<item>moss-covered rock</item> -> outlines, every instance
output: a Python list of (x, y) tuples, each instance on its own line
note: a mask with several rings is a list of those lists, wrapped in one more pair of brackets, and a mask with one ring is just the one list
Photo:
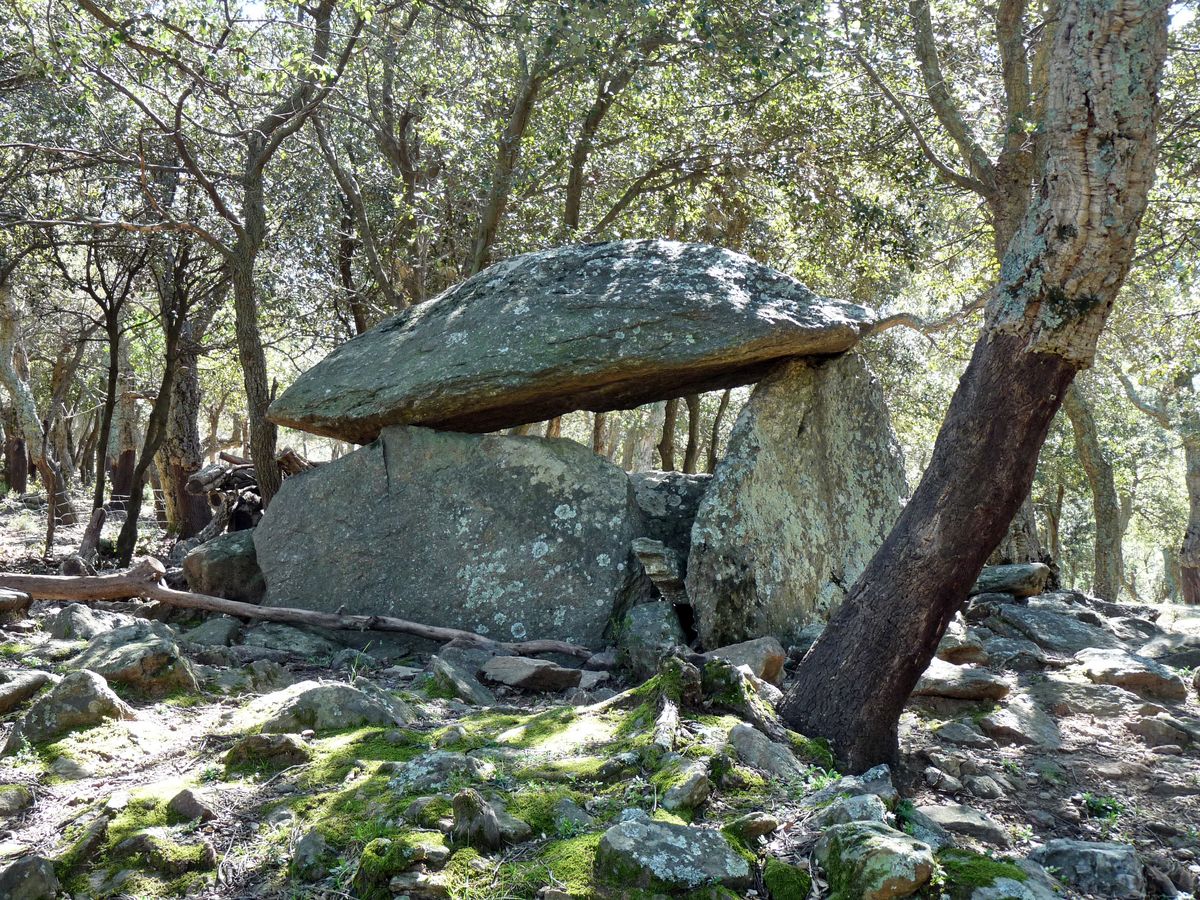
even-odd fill
[(978, 889), (989, 888), (988, 895), (994, 900), (1010, 897), (1014, 900), (1024, 900), (1029, 895), (1023, 884), (1028, 880), (1028, 874), (1013, 861), (958, 849), (947, 849), (939, 854), (937, 858), (943, 874), (943, 890), (953, 900), (967, 900), (975, 895)]
[(838, 900), (884, 900), (911, 895), (929, 882), (935, 870), (934, 857), (929, 846), (903, 833), (877, 822), (854, 822), (835, 826), (824, 832), (816, 847), (816, 856), (826, 874), (832, 897)]
[(676, 825), (653, 821), (643, 813), (638, 812), (609, 829), (600, 840), (596, 853), (595, 869), (597, 880), (605, 884), (670, 893), (719, 885), (735, 889), (748, 887), (752, 881), (750, 864), (721, 832), (682, 825)]
[(806, 900), (811, 889), (812, 879), (809, 871), (774, 858), (768, 858), (763, 868), (763, 882), (769, 893), (771, 900)]
[(359, 858), (353, 881), (356, 895), (364, 900), (374, 900), (378, 898), (391, 898), (390, 883), (393, 877), (422, 863), (432, 868), (440, 868), (451, 856), (442, 834), (435, 832), (405, 832), (392, 837), (383, 837), (372, 840), (363, 849)]

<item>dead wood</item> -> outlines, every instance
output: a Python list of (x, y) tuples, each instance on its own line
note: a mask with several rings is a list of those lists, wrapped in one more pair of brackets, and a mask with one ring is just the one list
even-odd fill
[(0, 573), (0, 589), (24, 592), (38, 599), (83, 602), (111, 601), (139, 597), (155, 600), (172, 606), (205, 610), (243, 618), (351, 631), (378, 631), (405, 634), (443, 643), (453, 640), (468, 641), (479, 646), (496, 647), (517, 655), (562, 654), (582, 659), (590, 658), (592, 651), (582, 646), (555, 640), (535, 640), (519, 642), (496, 642), (465, 630), (424, 624), (388, 616), (347, 615), (283, 607), (267, 607), (170, 588), (164, 584), (165, 568), (156, 558), (142, 557), (124, 572), (91, 576), (61, 576)]

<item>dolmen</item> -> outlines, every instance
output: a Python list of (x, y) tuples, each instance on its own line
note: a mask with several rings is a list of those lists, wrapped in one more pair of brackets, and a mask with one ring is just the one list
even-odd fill
[[(471, 630), (498, 640), (555, 638), (600, 648), (631, 606), (661, 598), (642, 561), (657, 542), (675, 563), (673, 603), (692, 603), (695, 629), (706, 647), (771, 634), (785, 641), (836, 606), (894, 520), (906, 491), (902, 461), (879, 385), (854, 347), (877, 319), (863, 306), (817, 296), (794, 279), (737, 253), (706, 245), (637, 239), (562, 248), (510, 258), (341, 345), (295, 381), (270, 407), (273, 422), (366, 445), (328, 464), (287, 479), (254, 532), (254, 547), (267, 584), (266, 604), (395, 616)], [(575, 441), (494, 433), (576, 410), (607, 411), (745, 383), (757, 385), (734, 428), (727, 454), (712, 477), (665, 474), (633, 476)]]

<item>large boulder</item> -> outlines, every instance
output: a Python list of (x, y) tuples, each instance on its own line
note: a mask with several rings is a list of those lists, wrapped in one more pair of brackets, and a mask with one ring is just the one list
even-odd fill
[(679, 472), (646, 471), (633, 473), (629, 476), (644, 523), (644, 536), (662, 542), (665, 547), (673, 551), (685, 567), (691, 544), (692, 527), (701, 502), (712, 480), (712, 474), (687, 474)]
[(26, 745), (48, 742), (76, 730), (93, 726), (112, 719), (133, 719), (135, 712), (109, 688), (104, 678), (94, 672), (85, 670), (68, 674), (49, 692), (41, 697), (14, 726), (0, 755), (16, 752)]
[(818, 297), (792, 278), (734, 252), (703, 245), (654, 240), (638, 240), (565, 247), (510, 258), (345, 343), (297, 379), (271, 406), (268, 417), (280, 424), (359, 443), (372, 441), (386, 425), (405, 424), (468, 432), (485, 432), (548, 418), (577, 409), (611, 410), (699, 391), (757, 381), (776, 359), (838, 353), (853, 346), (875, 315), (861, 306)]
[(758, 385), (734, 427), (727, 451), (697, 512), (687, 570), (687, 590), (694, 607), (696, 627), (705, 646), (712, 647), (771, 634), (788, 643), (810, 622), (826, 619), (866, 565), (898, 515), (906, 488), (902, 457), (878, 383), (857, 354), (848, 354), (816, 364), (798, 360), (784, 365)]
[(263, 574), (257, 562), (254, 540), (254, 528), (221, 535), (200, 545), (188, 553), (182, 564), (189, 588), (196, 592), (249, 603), (260, 603), (266, 590)]
[(255, 546), (268, 586), (267, 605), (397, 616), (429, 624), (466, 629), (501, 640), (557, 638), (598, 648), (612, 617), (649, 588), (629, 548), (640, 521), (625, 472), (573, 441), (527, 437), (441, 433), (419, 428), (391, 427), (369, 445), (326, 465), (286, 480), (255, 532)]

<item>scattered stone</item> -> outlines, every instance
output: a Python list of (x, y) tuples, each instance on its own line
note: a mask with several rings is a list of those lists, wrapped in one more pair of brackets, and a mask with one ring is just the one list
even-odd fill
[(1182, 678), (1165, 666), (1150, 659), (1115, 649), (1088, 649), (1077, 652), (1074, 658), (1082, 664), (1084, 674), (1095, 683), (1115, 685), (1142, 695), (1175, 701), (1187, 699), (1187, 687)]
[(937, 822), (922, 812), (910, 803), (903, 803), (900, 808), (905, 832), (921, 842), (928, 844), (935, 853), (954, 845), (954, 840), (950, 833)]
[(726, 660), (736, 667), (748, 666), (753, 675), (764, 681), (777, 686), (782, 683), (786, 652), (778, 640), (771, 635), (718, 648), (705, 654), (706, 658), (714, 658)]
[(695, 809), (707, 799), (712, 789), (706, 766), (701, 762), (680, 757), (664, 760), (662, 771), (670, 773), (672, 784), (662, 797), (662, 806), (671, 811)]
[(512, 656), (497, 656), (489, 660), (483, 667), (483, 674), (486, 679), (525, 690), (551, 692), (557, 692), (581, 685), (582, 672), (578, 669), (563, 667), (549, 660)]
[(61, 886), (55, 874), (53, 861), (39, 856), (26, 856), (11, 864), (0, 873), (0, 896), (9, 900), (54, 900), (58, 897)]
[(341, 346), (302, 375), (272, 405), (268, 416), (276, 423), (363, 444), (373, 439), (384, 425), (409, 424), (454, 431), (487, 432), (548, 418), (577, 409), (605, 410), (631, 407), (685, 393), (756, 382), (775, 359), (840, 353), (854, 345), (875, 314), (859, 306), (817, 297), (795, 280), (730, 250), (652, 239), (568, 246), (506, 259), (434, 298), (399, 314)]
[(188, 660), (182, 655), (171, 630), (162, 623), (140, 620), (133, 624), (105, 632), (92, 639), (87, 646), (71, 663), (74, 667), (93, 671), (111, 682), (124, 684), (145, 695), (160, 696), (180, 690), (193, 692), (198, 690), (198, 683)]
[(1059, 749), (1062, 745), (1061, 735), (1055, 722), (1026, 695), (1018, 695), (1011, 698), (1006, 706), (983, 717), (979, 723), (981, 730), (1002, 745), (1030, 745), (1045, 749)]
[(951, 774), (936, 766), (927, 766), (923, 773), (923, 779), (928, 786), (942, 793), (955, 794), (963, 790), (963, 785), (957, 776)]
[(719, 831), (653, 821), (639, 810), (640, 815), (632, 816), (609, 828), (600, 840), (595, 863), (597, 881), (630, 890), (637, 889), (658, 892), (692, 890), (711, 885), (720, 885), (735, 890), (748, 887), (754, 882), (750, 866)]
[(415, 715), (407, 705), (383, 691), (363, 682), (362, 686), (336, 682), (303, 681), (278, 691), (255, 698), (241, 714), (242, 721), (260, 723), (262, 733), (295, 733), (310, 729), (321, 732), (360, 727), (366, 725), (395, 725), (411, 722)]
[(1148, 746), (1153, 748), (1174, 745), (1185, 746), (1191, 742), (1191, 736), (1184, 730), (1177, 727), (1167, 716), (1151, 716), (1142, 718), (1129, 725), (1128, 730), (1142, 738)]
[(958, 804), (949, 805), (931, 805), (918, 807), (917, 811), (949, 833), (964, 835), (980, 841), (1002, 847), (1008, 847), (1011, 843), (1006, 829), (988, 816), (970, 807)]
[(93, 726), (112, 719), (133, 719), (135, 712), (111, 690), (102, 676), (92, 671), (84, 670), (68, 674), (49, 692), (37, 700), (12, 729), (0, 755), (16, 752), (25, 745), (44, 743), (76, 730)]
[(303, 879), (313, 881), (323, 879), (328, 873), (328, 862), (332, 855), (327, 841), (318, 829), (310, 828), (298, 839), (294, 847), (291, 863), (292, 873)]
[(391, 615), (432, 625), (464, 629), (501, 640), (560, 639), (591, 647), (602, 646), (611, 619), (652, 589), (629, 549), (641, 523), (625, 471), (573, 441), (506, 435), (471, 435), (397, 426), (385, 429), (379, 439), (349, 454), (287, 480), (255, 530), (255, 544), (268, 586), (267, 605), (330, 611), (340, 605), (346, 613)]
[(1100, 718), (1118, 717), (1139, 704), (1138, 696), (1117, 686), (1105, 684), (1081, 683), (1057, 673), (1047, 673), (1045, 679), (1032, 683), (1028, 689), (1028, 694), (1051, 714), (1060, 717), (1072, 715), (1088, 715)]
[(828, 616), (863, 569), (899, 513), (901, 500), (907, 493), (901, 452), (890, 422), (880, 386), (859, 355), (851, 353), (818, 363), (800, 360), (783, 364), (758, 384), (734, 426), (728, 448), (698, 509), (687, 568), (687, 590), (695, 610), (696, 628), (704, 645), (712, 647), (767, 635), (794, 640), (804, 626)]
[(992, 775), (972, 775), (963, 779), (964, 786), (973, 796), (983, 799), (998, 799), (1005, 796), (1005, 790)]
[(266, 594), (266, 581), (258, 564), (254, 540), (254, 528), (223, 534), (201, 544), (187, 554), (181, 565), (191, 591), (248, 603), (260, 603)]
[(271, 650), (282, 651), (315, 662), (330, 659), (342, 648), (331, 641), (302, 629), (275, 623), (261, 623), (247, 630), (243, 637), (243, 644), (250, 647), (259, 647)]
[(982, 642), (988, 657), (988, 664), (994, 669), (1021, 672), (1037, 671), (1048, 665), (1049, 659), (1043, 650), (1035, 642), (1022, 638), (1000, 637), (988, 638)]
[(452, 803), (454, 819), (453, 832), (455, 840), (485, 851), (499, 850), (503, 843), (500, 824), (496, 811), (476, 790), (468, 788), (461, 791), (454, 796)]
[(33, 796), (29, 789), (23, 785), (17, 784), (0, 785), (0, 821), (11, 818), (19, 814), (29, 807), (33, 801)]
[(894, 807), (899, 800), (899, 794), (893, 783), (889, 766), (882, 764), (870, 769), (858, 776), (844, 776), (833, 783), (818, 791), (805, 797), (802, 802), (805, 806), (818, 807), (840, 797), (850, 797), (871, 794), (878, 795), (889, 808)]
[(44, 622), (44, 627), (49, 636), (58, 640), (78, 640), (89, 641), (97, 636), (115, 628), (131, 624), (133, 620), (129, 616), (97, 610), (81, 603), (69, 603)]
[(167, 830), (155, 827), (145, 829), (117, 844), (116, 853), (140, 856), (147, 865), (167, 876), (176, 877), (191, 871), (206, 871), (215, 868), (217, 861), (215, 847), (206, 839), (194, 844), (184, 845), (175, 841)]
[(824, 869), (833, 896), (869, 900), (883, 900), (911, 895), (928, 883), (933, 874), (935, 865), (931, 847), (880, 822), (855, 822), (834, 826), (823, 833), (815, 848), (816, 857)]
[(47, 685), (59, 682), (59, 676), (39, 670), (29, 670), (3, 674), (9, 677), (0, 683), (0, 715), (5, 715), (32, 698)]
[(648, 677), (657, 671), (660, 659), (677, 647), (686, 646), (687, 641), (672, 603), (652, 602), (633, 606), (620, 624), (618, 634), (618, 650), (635, 675), (642, 678)]
[(836, 825), (867, 821), (887, 823), (888, 809), (881, 798), (874, 794), (865, 794), (836, 800), (819, 812), (813, 823), (819, 828), (823, 829)]
[(919, 680), (913, 691), (913, 695), (939, 697), (966, 700), (1000, 700), (1010, 692), (1010, 684), (1003, 678), (982, 667), (971, 665), (956, 666), (935, 657)]
[(429, 660), (428, 669), (432, 675), (432, 683), (434, 687), (453, 696), (478, 706), (490, 707), (496, 704), (496, 697), (471, 674), (465, 669), (441, 655), (434, 655)]
[(180, 791), (168, 802), (168, 809), (183, 820), (207, 822), (217, 818), (217, 813), (199, 792), (191, 788)]
[(233, 644), (241, 633), (242, 625), (237, 619), (224, 615), (220, 615), (208, 619), (199, 625), (182, 634), (182, 640), (191, 644), (206, 646), (220, 646), (227, 647)]
[(996, 742), (982, 733), (974, 726), (965, 722), (954, 721), (944, 724), (933, 731), (934, 736), (950, 744), (978, 749), (995, 749), (997, 746)]
[(727, 830), (747, 841), (766, 836), (776, 831), (780, 826), (779, 819), (763, 811), (753, 811), (736, 819), (727, 826)]
[(430, 873), (419, 870), (410, 870), (393, 876), (389, 883), (389, 889), (394, 896), (412, 898), (412, 900), (439, 900), (450, 896), (449, 880), (445, 874), (437, 872)]
[(1030, 859), (1054, 871), (1059, 878), (1080, 892), (1100, 897), (1139, 900), (1145, 896), (1146, 890), (1142, 864), (1133, 847), (1124, 844), (1055, 839), (1031, 852)]
[(403, 765), (392, 782), (395, 787), (408, 793), (424, 793), (440, 789), (454, 777), (463, 777), (478, 781), (489, 780), (494, 774), (495, 768), (492, 764), (462, 753), (438, 750), (423, 754)]
[(234, 767), (249, 764), (265, 768), (282, 768), (306, 763), (312, 753), (299, 736), (292, 734), (251, 734), (241, 738), (227, 751), (224, 760), (227, 766)]
[(530, 839), (533, 835), (533, 829), (528, 823), (508, 813), (502, 801), (493, 799), (490, 804), (495, 813), (500, 829), (501, 840), (503, 844), (508, 845), (520, 843)]
[(611, 673), (606, 671), (594, 671), (584, 670), (581, 675), (578, 687), (584, 691), (593, 691), (612, 678)]
[(988, 593), (1003, 593), (1021, 597), (1029, 597), (1042, 593), (1048, 583), (1051, 573), (1050, 567), (1042, 563), (1024, 563), (989, 566), (984, 567), (971, 591), (972, 595)]
[(937, 658), (956, 665), (971, 664), (988, 664), (989, 657), (978, 634), (972, 629), (968, 628), (960, 612), (951, 621), (937, 648), (936, 654)]
[(689, 474), (673, 471), (647, 471), (630, 473), (629, 478), (634, 490), (635, 500), (641, 512), (644, 536), (660, 542), (675, 553), (681, 564), (681, 574), (686, 574), (686, 562), (690, 550), (692, 529), (699, 505), (712, 480), (711, 474)]
[(780, 779), (788, 780), (802, 777), (805, 770), (790, 749), (772, 741), (765, 735), (749, 724), (741, 723), (730, 729), (728, 741), (738, 758), (747, 765)]
[(620, 664), (619, 654), (616, 648), (608, 648), (608, 649), (594, 653), (584, 663), (583, 668), (588, 671), (610, 671), (616, 669)]
[(555, 823), (561, 828), (564, 824), (570, 827), (583, 829), (591, 826), (594, 822), (594, 818), (584, 809), (572, 800), (568, 798), (562, 798), (553, 807)]

